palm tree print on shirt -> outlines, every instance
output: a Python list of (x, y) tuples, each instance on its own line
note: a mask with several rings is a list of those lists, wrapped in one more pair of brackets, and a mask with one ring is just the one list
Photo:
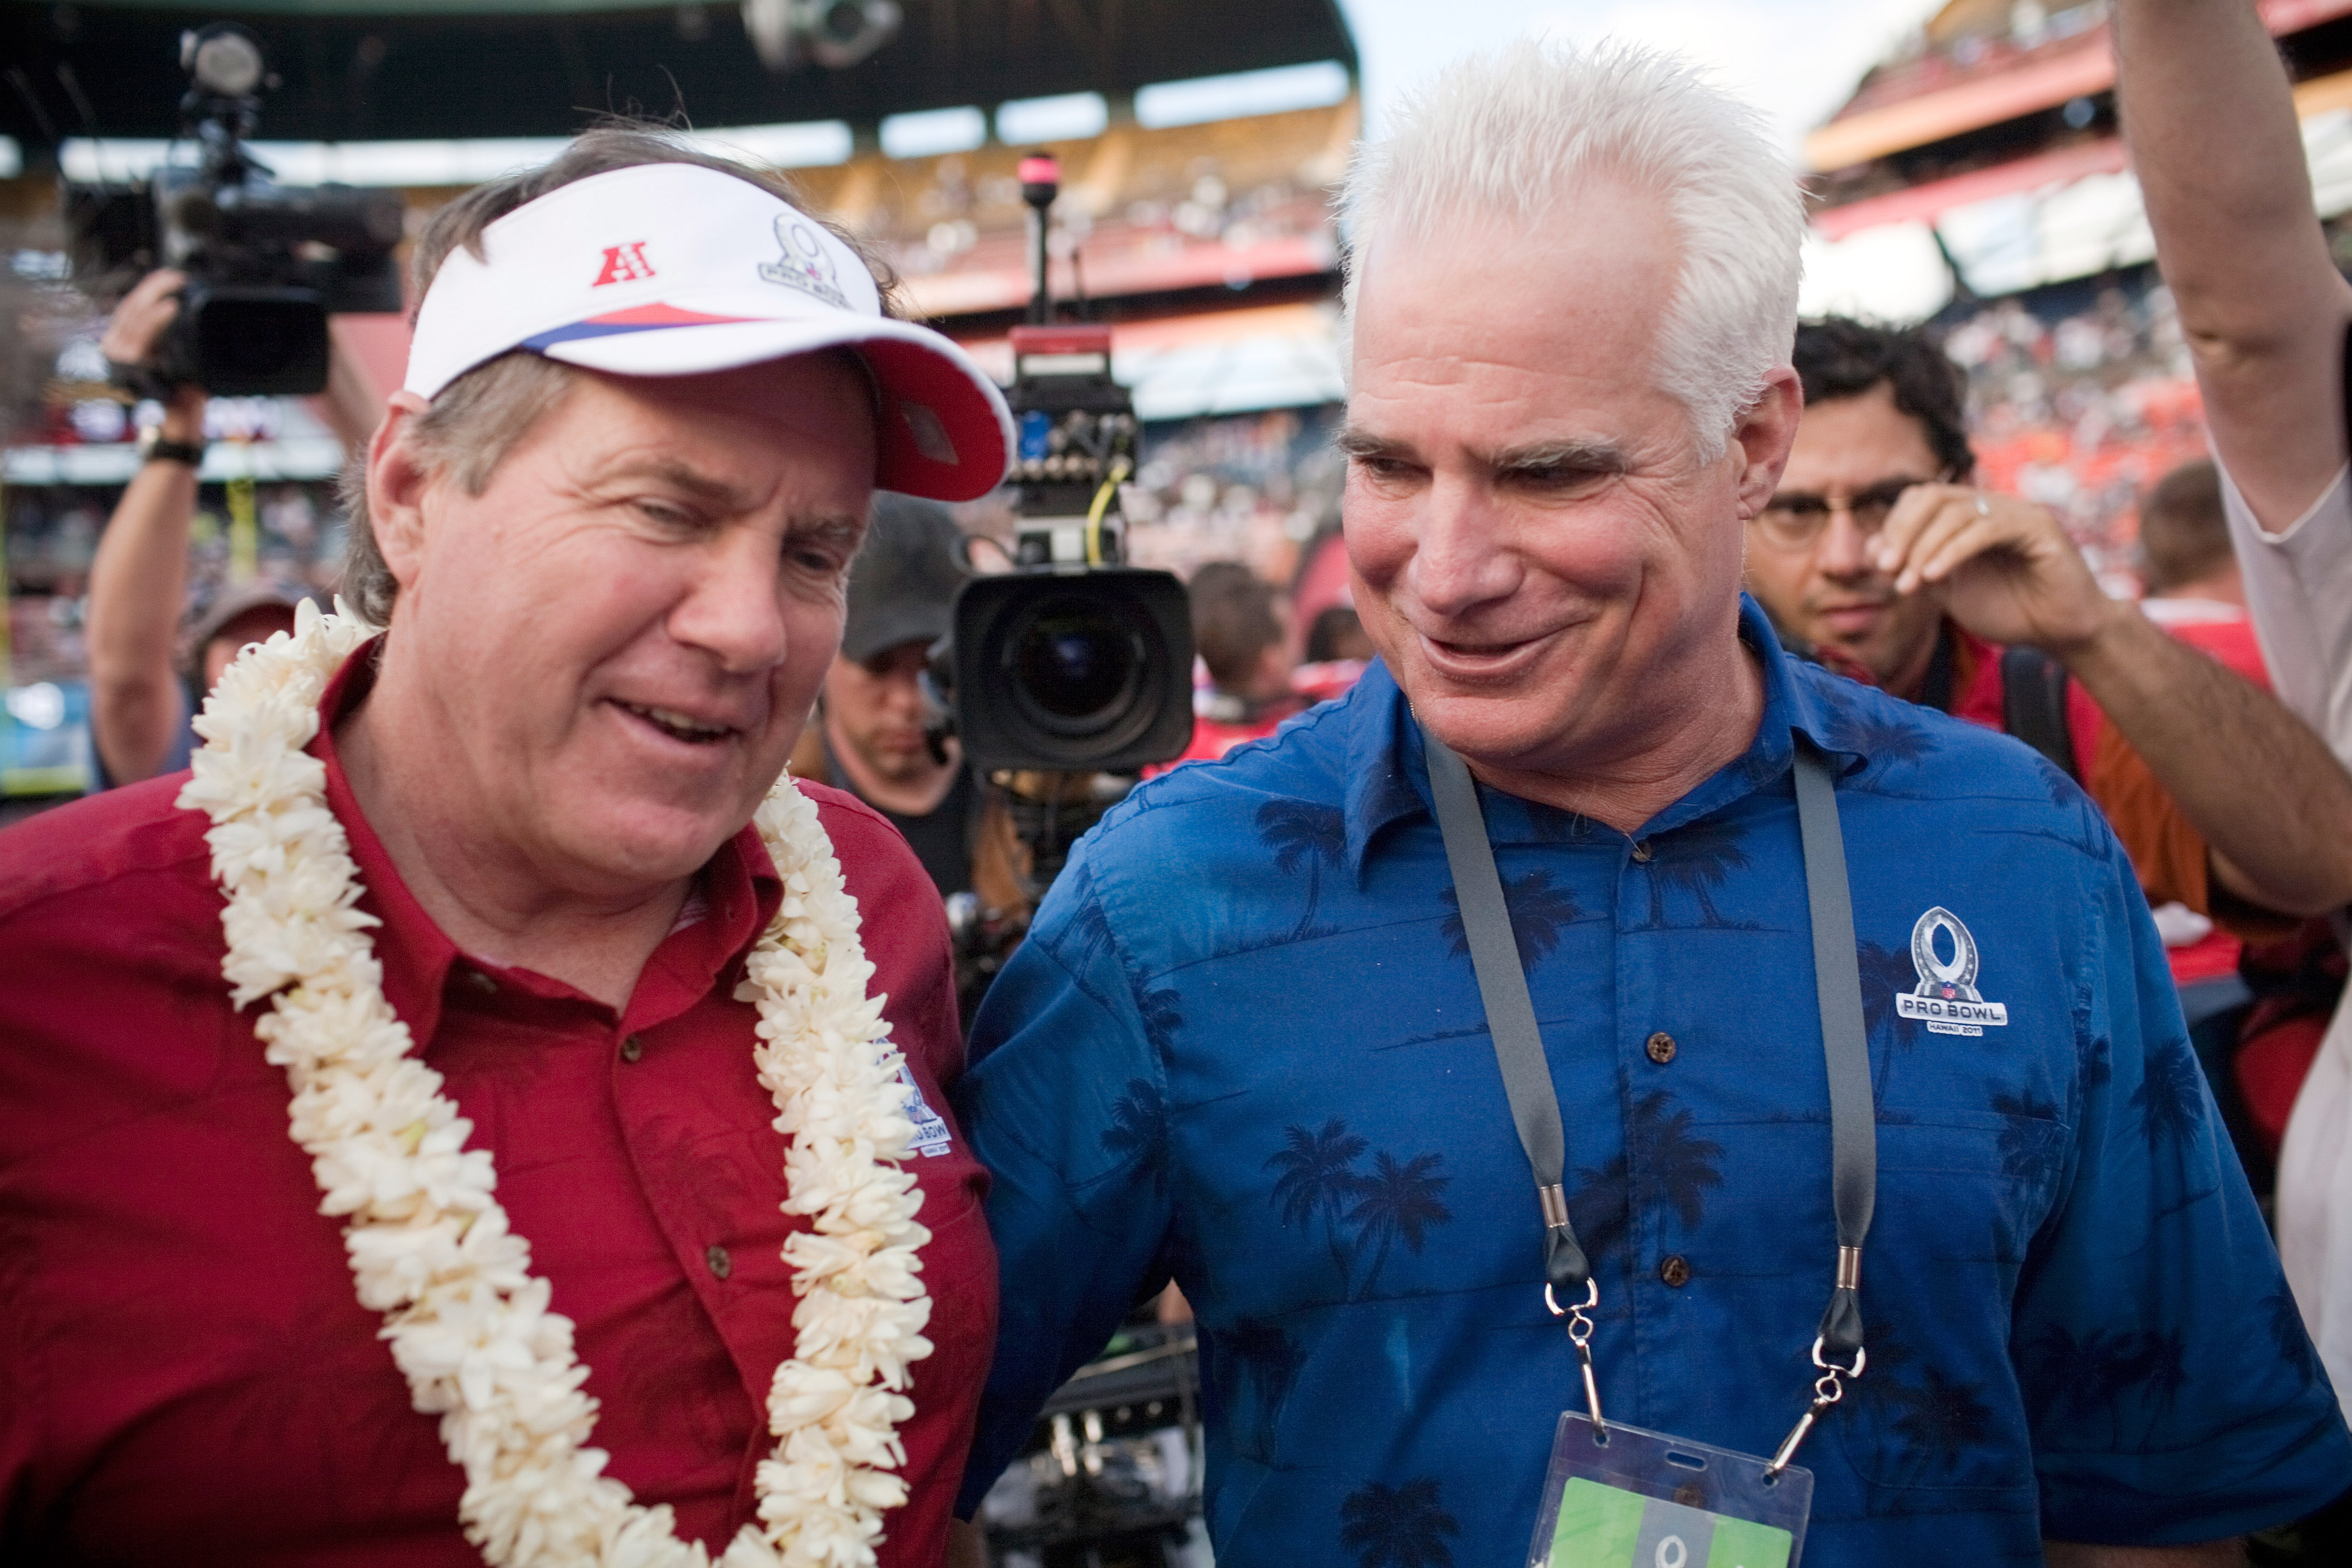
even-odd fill
[(1174, 988), (1164, 988), (1143, 994), (1139, 989), (1136, 998), (1139, 1016), (1148, 1040), (1163, 1057), (1171, 1050), (1175, 1031), (1182, 1026), (1183, 1019), (1177, 1007), (1181, 994)]
[(1732, 926), (1715, 907), (1709, 889), (1723, 885), (1732, 870), (1746, 868), (1749, 863), (1739, 845), (1748, 829), (1727, 820), (1697, 822), (1650, 840), (1654, 858), (1646, 868), (1650, 875), (1649, 929), (1664, 929), (1666, 924), (1664, 892), (1670, 886), (1696, 900), (1702, 927), (1721, 929)]
[(2082, 1423), (2074, 1436), (2080, 1441), (2092, 1422), (2103, 1419), (2108, 1446), (2121, 1448), (2126, 1442), (2124, 1412), (2126, 1401), (2137, 1401), (2143, 1413), (2137, 1441), (2144, 1447), (2153, 1442), (2157, 1428), (2173, 1413), (2182, 1390), (2193, 1380), (2180, 1331), (2093, 1329), (2077, 1337), (2062, 1324), (2045, 1328), (2027, 1348), (2027, 1354), (2040, 1374), (2026, 1384), (2037, 1427), (2063, 1410)]
[(1962, 1380), (1924, 1362), (1887, 1319), (1866, 1321), (1867, 1374), (1848, 1385), (1847, 1402), (1853, 1406), (1849, 1449), (1870, 1479), (1886, 1486), (1959, 1486), (2004, 1485), (2005, 1450), (1990, 1441), (1997, 1418), (1981, 1384)]
[(1823, 736), (1834, 749), (1861, 754), (1871, 768), (1916, 764), (1939, 750), (1939, 743), (1926, 726), (1896, 711), (1871, 712), (1859, 706), (1835, 710), (1823, 724)]
[(2168, 1142), (2179, 1144), (2192, 1139), (2203, 1119), (2203, 1075), (2188, 1040), (2175, 1037), (2149, 1057), (2142, 1084), (2131, 1096), (2130, 1102), (2140, 1113), (2143, 1131), (2152, 1150)]
[(1887, 1096), (1895, 1047), (1906, 1052), (1918, 1042), (1918, 1026), (1901, 1017), (1897, 1010), (1897, 997), (1912, 991), (1918, 977), (1907, 946), (1891, 951), (1867, 940), (1857, 942), (1857, 962), (1867, 1038), (1879, 1048), (1880, 1060), (1885, 1064), (1875, 1089), (1882, 1101)]
[(1600, 1168), (1580, 1168), (1577, 1191), (1569, 1197), (1571, 1222), (1589, 1256), (1595, 1256), (1623, 1237), (1635, 1205), (1663, 1202), (1673, 1207), (1686, 1228), (1696, 1228), (1702, 1221), (1706, 1192), (1724, 1182), (1718, 1165), (1725, 1150), (1714, 1141), (1691, 1136), (1695, 1115), (1688, 1108), (1675, 1109), (1670, 1092), (1659, 1089), (1636, 1098), (1627, 1130), (1627, 1150)]
[(1359, 1568), (1452, 1568), (1454, 1559), (1444, 1537), (1460, 1535), (1458, 1522), (1441, 1507), (1441, 1485), (1434, 1477), (1421, 1477), (1392, 1487), (1371, 1481), (1342, 1500), (1340, 1546), (1355, 1555)]
[(2280, 1360), (2308, 1382), (2320, 1372), (2316, 1354), (2309, 1338), (2298, 1304), (2288, 1291), (2278, 1291), (2263, 1299), (2259, 1310), (2271, 1333)]
[(1896, 1396), (1906, 1407), (1893, 1422), (1894, 1434), (1913, 1451), (1907, 1470), (1923, 1478), (1930, 1473), (1948, 1479), (1962, 1468), (1971, 1450), (1982, 1447), (1991, 1433), (1994, 1412), (1981, 1396), (1982, 1385), (1949, 1377), (1934, 1365), (1923, 1366), (1918, 1388), (1900, 1388)]
[(1276, 799), (1261, 805), (1256, 815), (1257, 830), (1262, 842), (1273, 852), (1276, 867), (1286, 874), (1294, 873), (1304, 864), (1308, 878), (1306, 908), (1290, 935), (1297, 942), (1319, 933), (1315, 921), (1318, 911), (1320, 870), (1327, 863), (1337, 868), (1345, 857), (1346, 833), (1343, 814), (1338, 806), (1294, 799)]
[[(1580, 919), (1580, 911), (1569, 889), (1553, 887), (1551, 872), (1540, 868), (1502, 882), (1506, 909), (1522, 970), (1529, 970), (1558, 948), (1559, 928)], [(1470, 949), (1456, 889), (1450, 886), (1441, 890), (1441, 898), (1454, 911), (1440, 924), (1439, 934), (1448, 940), (1451, 956), (1468, 957)]]
[(1389, 1257), (1392, 1242), (1402, 1237), (1414, 1255), (1422, 1253), (1426, 1226), (1449, 1221), (1453, 1216), (1437, 1196), (1452, 1179), (1435, 1173), (1444, 1157), (1434, 1153), (1422, 1154), (1401, 1163), (1385, 1150), (1376, 1154), (1373, 1173), (1359, 1184), (1357, 1202), (1347, 1218), (1359, 1227), (1358, 1249), (1378, 1236), (1377, 1252), (1362, 1280), (1358, 1300), (1367, 1299)]
[(1247, 1383), (1255, 1397), (1252, 1421), (1244, 1427), (1238, 1420), (1234, 1425), (1237, 1434), (1245, 1433), (1247, 1440), (1240, 1445), (1245, 1457), (1262, 1465), (1273, 1466), (1282, 1414), (1306, 1359), (1299, 1342), (1279, 1325), (1244, 1317), (1223, 1339), (1234, 1370), (1233, 1384)]
[(1891, 951), (1867, 940), (1857, 942), (1857, 960), (1867, 1034), (1873, 1042), (1889, 1046), (1898, 1043), (1907, 1046), (1916, 1043), (1916, 1032), (1899, 1027), (1902, 1021), (1897, 1010), (1897, 997), (1913, 990), (1918, 975), (1907, 947)]
[(1100, 1134), (1099, 1141), (1104, 1150), (1125, 1156), (1121, 1169), (1149, 1162), (1155, 1195), (1164, 1195), (1168, 1178), (1166, 1152), (1167, 1124), (1165, 1103), (1157, 1087), (1144, 1079), (1128, 1080), (1125, 1093), (1113, 1106), (1111, 1125)]
[(1280, 1172), (1269, 1198), (1286, 1227), (1311, 1228), (1319, 1219), (1339, 1282), (1339, 1300), (1349, 1300), (1353, 1271), (1370, 1249), (1374, 1257), (1352, 1299), (1367, 1300), (1397, 1240), (1417, 1256), (1423, 1250), (1427, 1227), (1454, 1218), (1439, 1196), (1453, 1178), (1439, 1173), (1444, 1156), (1432, 1152), (1403, 1161), (1386, 1150), (1377, 1152), (1370, 1173), (1358, 1171), (1355, 1162), (1369, 1149), (1369, 1140), (1350, 1132), (1344, 1121), (1334, 1117), (1317, 1133), (1297, 1125), (1285, 1129), (1285, 1146), (1265, 1160), (1264, 1168)]
[(1280, 1170), (1272, 1195), (1285, 1226), (1310, 1226), (1319, 1215), (1343, 1296), (1347, 1293), (1354, 1249), (1341, 1241), (1340, 1226), (1363, 1179), (1352, 1164), (1369, 1147), (1368, 1139), (1349, 1133), (1343, 1121), (1334, 1118), (1318, 1134), (1296, 1125), (1286, 1129), (1286, 1147), (1265, 1160), (1264, 1168)]

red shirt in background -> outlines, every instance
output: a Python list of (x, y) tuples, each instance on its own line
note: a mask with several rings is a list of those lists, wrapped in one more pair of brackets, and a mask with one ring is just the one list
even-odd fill
[[(2001, 662), (2004, 648), (1977, 637), (1953, 622), (1946, 621), (1947, 634), (1952, 638), (1954, 652), (1953, 699), (1948, 714), (2006, 733), (2006, 691)], [(2105, 721), (2100, 710), (2077, 680), (2069, 679), (2066, 686), (2067, 722), (2083, 785), (2091, 787), (2099, 734)]]
[[(261, 1006), (234, 1012), (221, 972), (223, 897), (210, 879), (204, 816), (174, 806), (181, 773), (60, 808), (0, 836), (0, 1559), (7, 1562), (478, 1566), (457, 1521), (463, 1479), (355, 1297), (339, 1221), (322, 1216), (307, 1157), (288, 1135), (289, 1084), (252, 1034)], [(785, 1240), (783, 1145), (751, 1065), (753, 1009), (731, 997), (745, 954), (781, 898), (772, 862), (752, 829), (722, 847), (620, 1014), (559, 982), (463, 955), (415, 903), (361, 813), (322, 727), (330, 805), (350, 834), (391, 1002), (497, 1164), (499, 1197), (566, 1316), (602, 1409), (591, 1441), (641, 1502), (673, 1504), (679, 1533), (718, 1550), (754, 1514), (753, 1468), (770, 1448), (764, 1404), (774, 1368), (794, 1347)], [(987, 1181), (952, 1121), (945, 1091), (963, 1065), (942, 909), (918, 861), (882, 818), (845, 793), (804, 783), (843, 865), (896, 1041), (942, 1130), (917, 1158), (934, 1354), (912, 1369), (917, 1415), (901, 1427), (913, 1501), (887, 1517), (883, 1564), (928, 1568), (938, 1562), (994, 1337), (996, 1265), (979, 1205)], [(349, 662), (321, 704), (331, 723), (365, 695), (370, 649)]]

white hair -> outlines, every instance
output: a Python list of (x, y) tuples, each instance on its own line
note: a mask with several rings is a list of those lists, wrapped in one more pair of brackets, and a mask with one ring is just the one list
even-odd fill
[(1337, 202), (1349, 245), (1343, 297), (1343, 319), (1351, 325), (1367, 261), (1375, 245), (1410, 238), (1434, 242), (1464, 216), (1487, 216), (1535, 226), (1592, 176), (1616, 179), (1662, 200), (1680, 247), (1679, 278), (1655, 338), (1655, 383), (1687, 409), (1701, 455), (1711, 461), (1739, 418), (1761, 397), (1769, 372), (1789, 361), (1795, 328), (1805, 214), (1795, 175), (1771, 144), (1761, 115), (1707, 83), (1687, 64), (1635, 45), (1604, 43), (1590, 51), (1528, 38), (1450, 67), (1402, 107), (1385, 141), (1359, 145)]

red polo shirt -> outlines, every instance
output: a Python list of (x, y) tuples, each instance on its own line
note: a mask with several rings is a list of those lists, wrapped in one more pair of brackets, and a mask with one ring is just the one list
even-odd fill
[[(209, 878), (205, 816), (173, 805), (183, 773), (71, 805), (0, 835), (0, 1559), (10, 1563), (478, 1565), (457, 1522), (462, 1479), (355, 1297), (338, 1221), (322, 1216), (307, 1158), (288, 1135), (289, 1085), (252, 1033), (262, 1005), (233, 1011), (221, 973), (223, 897)], [(404, 886), (356, 804), (323, 730), (330, 805), (348, 829), (392, 1003), (496, 1163), (499, 1196), (567, 1317), (602, 1408), (592, 1441), (641, 1501), (672, 1503), (681, 1534), (719, 1550), (753, 1513), (753, 1467), (770, 1448), (763, 1411), (773, 1369), (793, 1348), (783, 1196), (782, 1144), (751, 1063), (753, 1009), (731, 998), (744, 956), (781, 896), (771, 861), (751, 829), (723, 847), (619, 1014), (551, 978), (469, 959), (434, 925)], [(887, 1518), (886, 1565), (937, 1564), (994, 1336), (996, 1266), (980, 1207), (986, 1179), (950, 1119), (942, 1146), (917, 1158), (935, 1354), (912, 1369), (917, 1415), (902, 1427), (913, 1500)], [(942, 1119), (962, 1060), (942, 910), (919, 863), (884, 819), (845, 794), (804, 783), (843, 864), (894, 1031), (925, 1100)], [(339, 717), (365, 693), (364, 650), (329, 689), (321, 709)]]

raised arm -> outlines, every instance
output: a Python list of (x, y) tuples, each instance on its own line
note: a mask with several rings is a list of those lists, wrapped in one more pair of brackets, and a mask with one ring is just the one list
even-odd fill
[(2107, 598), (2053, 515), (2032, 501), (1956, 485), (1916, 485), (1904, 494), (1877, 542), (1878, 563), (1903, 593), (1939, 592), (1947, 615), (1993, 643), (2035, 645), (2063, 661), (2210, 847), (2212, 874), (2232, 895), (2263, 908), (2298, 916), (2326, 912), (2352, 899), (2352, 780), (2315, 731), (2273, 698), (2210, 658), (2165, 634), (2133, 605)]
[(2344, 325), (2352, 313), (2352, 291), (2334, 266), (2315, 216), (2296, 112), (2278, 54), (2251, 0), (2117, 0), (2115, 9), (2119, 107), (2167, 280), (2195, 360), (2216, 452), (2266, 529), (2282, 530), (2311, 507), (2347, 460), (2340, 372)]
[[(184, 462), (160, 460), (142, 463), (127, 486), (100, 540), (91, 566), (87, 624), (93, 739), (109, 777), (117, 784), (140, 781), (158, 773), (183, 714), (173, 666), (174, 643), (185, 593), (189, 526), (197, 499), (197, 470)], [(103, 341), (107, 357), (123, 363), (142, 363), (179, 308), (173, 293), (185, 280), (179, 273), (160, 270), (142, 280), (119, 305)], [(160, 434), (164, 441), (201, 447), (206, 399), (203, 389), (186, 385), (171, 398)]]

